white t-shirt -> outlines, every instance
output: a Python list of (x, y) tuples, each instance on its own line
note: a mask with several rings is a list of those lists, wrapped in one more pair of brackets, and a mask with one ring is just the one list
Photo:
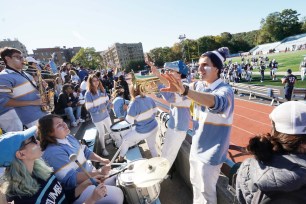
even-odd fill
[(84, 80), (80, 85), (80, 87), (81, 91), (86, 90), (87, 84), (86, 80), (85, 82)]

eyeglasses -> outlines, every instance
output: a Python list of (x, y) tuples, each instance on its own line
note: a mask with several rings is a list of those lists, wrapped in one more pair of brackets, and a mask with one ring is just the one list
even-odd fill
[(19, 60), (23, 60), (25, 58), (22, 56), (12, 56), (13, 59), (13, 57), (18, 59)]
[(29, 138), (31, 140), (27, 142), (23, 142), (20, 149), (24, 149), (26, 145), (31, 144), (32, 143), (37, 144), (37, 141), (35, 137), (33, 136)]

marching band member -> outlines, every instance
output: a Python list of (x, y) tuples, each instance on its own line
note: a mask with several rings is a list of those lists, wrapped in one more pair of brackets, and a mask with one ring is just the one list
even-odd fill
[[(1, 127), (6, 131), (16, 131), (24, 129), (22, 125), (26, 125), (28, 128), (33, 126), (37, 124), (38, 119), (46, 114), (41, 110), (41, 106), (43, 103), (39, 95), (38, 87), (34, 80), (32, 76), (22, 71), (23, 67), (24, 59), (21, 52), (17, 49), (8, 47), (5, 47), (0, 51), (2, 60), (3, 59), (6, 66), (4, 70), (0, 74), (0, 84), (8, 87), (13, 89), (13, 93), (1, 93), (0, 107), (1, 123)], [(8, 127), (13, 125), (15, 127)]]
[(117, 86), (115, 89), (115, 90), (112, 95), (113, 100), (112, 101), (113, 106), (113, 110), (115, 117), (119, 119), (120, 121), (124, 120), (127, 114), (127, 109), (129, 104), (129, 100), (126, 100), (123, 98), (124, 94), (124, 90), (121, 86)]
[[(164, 143), (162, 147), (162, 152), (161, 156), (168, 159), (170, 166), (173, 164), (180, 148), (186, 136), (186, 133), (189, 128), (190, 116), (190, 108), (191, 102), (186, 96), (182, 96), (177, 93), (165, 92), (160, 92), (164, 99), (170, 103), (170, 106), (168, 128), (165, 134), (165, 138)], [(177, 79), (182, 81), (183, 84), (188, 84), (186, 77), (188, 73), (188, 69), (185, 64), (181, 61), (171, 62), (165, 63), (164, 68), (169, 70), (168, 72), (172, 73)], [(167, 81), (163, 77), (152, 63), (148, 62), (149, 66), (151, 66), (152, 73), (160, 79), (161, 83), (168, 85)], [(159, 85), (159, 89), (166, 86)]]
[(109, 100), (109, 98), (103, 86), (98, 77), (94, 75), (90, 75), (88, 78), (87, 83), (87, 90), (85, 94), (85, 106), (88, 111), (90, 114), (93, 122), (97, 128), (99, 133), (99, 137), (100, 143), (102, 147), (102, 155), (104, 156), (108, 156), (109, 154), (106, 149), (105, 146), (105, 128), (107, 129), (108, 133), (110, 133), (111, 120), (109, 115), (107, 107)]
[[(24, 131), (7, 133), (0, 138), (0, 146), (2, 153), (0, 156), (0, 167), (6, 167), (4, 178), (4, 182), (1, 187), (2, 192), (1, 193), (6, 195), (6, 198), (0, 199), (0, 203), (7, 203), (6, 200), (16, 204), (45, 203), (72, 203), (81, 193), (86, 188), (91, 184), (90, 180), (88, 179), (76, 187), (69, 190), (64, 189), (60, 183), (53, 174), (53, 170), (41, 159), (42, 152), (40, 146), (40, 142), (34, 137), (38, 127), (34, 126)], [(87, 204), (94, 203), (105, 196), (106, 192), (106, 187), (101, 183), (88, 197), (85, 201)]]
[(123, 142), (121, 148), (120, 154), (117, 162), (124, 162), (124, 157), (129, 147), (135, 145), (145, 138), (153, 158), (154, 157), (158, 156), (156, 146), (155, 147), (156, 141), (156, 136), (158, 129), (158, 124), (155, 118), (157, 110), (156, 105), (152, 98), (146, 96), (142, 93), (140, 91), (139, 85), (135, 85), (131, 84), (130, 87), (130, 93), (132, 99), (128, 107), (127, 114), (125, 120), (131, 124), (135, 124), (131, 131), (126, 134), (123, 138)]
[[(104, 181), (105, 177), (110, 172), (109, 160), (102, 158), (88, 149), (85, 145), (81, 145), (77, 139), (74, 136), (70, 135), (70, 131), (65, 122), (59, 116), (51, 114), (43, 117), (39, 120), (38, 133), (41, 142), (40, 146), (44, 152), (42, 158), (54, 169), (56, 178), (60, 181), (64, 188), (69, 189), (74, 188), (87, 179), (87, 176), (77, 164), (69, 159), (71, 154), (77, 154), (77, 160), (82, 164), (84, 169), (93, 177), (102, 175), (104, 179), (103, 180), (106, 186), (107, 192), (107, 196), (96, 202), (106, 204), (106, 203), (119, 204), (123, 204), (123, 193), (116, 185), (116, 177), (109, 178)], [(78, 199), (73, 203), (83, 203), (92, 193), (95, 188), (95, 185), (90, 185), (83, 191)], [(87, 160), (103, 163), (105, 166), (98, 170)]]

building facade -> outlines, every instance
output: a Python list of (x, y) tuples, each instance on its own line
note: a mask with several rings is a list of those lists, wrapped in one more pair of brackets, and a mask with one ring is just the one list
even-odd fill
[(43, 63), (48, 63), (50, 59), (53, 55), (54, 53), (54, 60), (57, 65), (60, 65), (64, 63), (65, 62), (71, 62), (72, 57), (82, 48), (80, 47), (66, 48), (65, 46), (62, 48), (58, 47), (50, 48), (39, 48), (35, 50), (33, 50), (33, 57)]
[(12, 40), (8, 39), (3, 39), (5, 40), (0, 41), (0, 48), (9, 47), (15, 48), (21, 51), (23, 55), (24, 56), (28, 56), (28, 53), (26, 48), (25, 45), (24, 45), (17, 39)]
[(144, 55), (143, 50), (142, 43), (125, 43), (119, 44), (121, 43), (116, 43), (110, 47), (106, 50), (105, 50), (99, 53), (102, 57), (103, 68), (104, 67), (116, 66), (117, 68), (124, 69), (130, 61), (144, 61)]

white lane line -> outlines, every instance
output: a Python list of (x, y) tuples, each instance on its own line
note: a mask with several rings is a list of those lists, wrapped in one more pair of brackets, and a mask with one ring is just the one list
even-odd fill
[(264, 123), (257, 120), (252, 119), (248, 117), (246, 117), (242, 115), (234, 113), (234, 117), (235, 119), (235, 115), (242, 117), (255, 122), (268, 126), (271, 126), (271, 124)]

